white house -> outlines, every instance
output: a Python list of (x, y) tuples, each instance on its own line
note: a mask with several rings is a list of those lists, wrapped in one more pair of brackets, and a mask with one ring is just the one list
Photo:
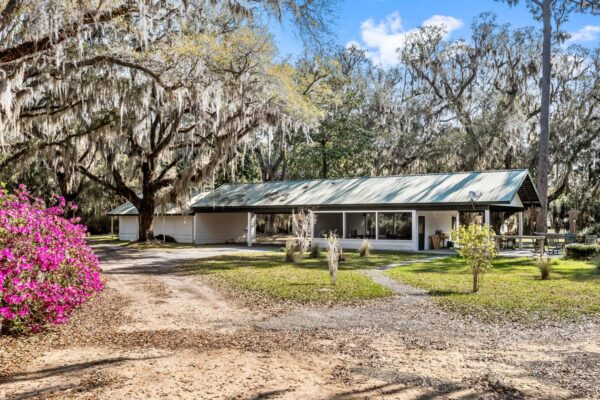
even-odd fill
[[(268, 182), (252, 184), (227, 184), (192, 199), (188, 216), (175, 209), (154, 218), (153, 229), (155, 235), (166, 233), (181, 242), (192, 242), (198, 244), (221, 243), (247, 243), (250, 247), (254, 241), (256, 214), (285, 214), (301, 208), (310, 210), (316, 216), (313, 228), (313, 242), (321, 241), (325, 232), (336, 231), (341, 237), (344, 248), (358, 248), (365, 237), (369, 239), (373, 249), (418, 251), (430, 249), (428, 238), (436, 232), (450, 232), (466, 214), (478, 213), (486, 224), (502, 221), (509, 215), (518, 215), (518, 234), (522, 234), (524, 208), (539, 206), (540, 202), (535, 186), (527, 170), (513, 170), (409, 175), (398, 176)], [(128, 202), (108, 213), (119, 218), (119, 238), (123, 240), (136, 240), (138, 236), (138, 223), (137, 210)]]

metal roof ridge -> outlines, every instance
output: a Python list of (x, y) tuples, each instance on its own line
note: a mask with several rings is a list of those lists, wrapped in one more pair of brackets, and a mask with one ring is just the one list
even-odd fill
[(522, 172), (526, 171), (529, 173), (528, 168), (516, 168), (514, 169), (503, 169), (479, 170), (456, 172), (444, 172), (424, 173), (402, 174), (379, 176), (363, 176), (331, 178), (297, 179), (290, 179), (271, 181), (240, 183), (225, 183), (218, 187), (216, 190), (225, 186), (259, 185), (261, 184), (295, 182), (310, 182), (342, 180), (357, 179), (377, 179), (401, 177), (423, 176), (442, 175), (450, 175), (492, 173), (518, 171)]

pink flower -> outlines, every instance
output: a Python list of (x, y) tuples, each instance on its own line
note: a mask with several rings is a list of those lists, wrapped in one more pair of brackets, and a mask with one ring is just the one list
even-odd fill
[(0, 283), (0, 329), (3, 333), (19, 330), (24, 326), (33, 333), (37, 332), (47, 323), (64, 323), (78, 306), (85, 302), (96, 292), (103, 289), (98, 260), (85, 241), (85, 227), (78, 224), (78, 219), (74, 218), (68, 220), (62, 217), (67, 209), (75, 209), (72, 204), (67, 204), (63, 198), (54, 197), (55, 206), (46, 207), (43, 199), (35, 199), (30, 196), (23, 184), (13, 194), (0, 191)]

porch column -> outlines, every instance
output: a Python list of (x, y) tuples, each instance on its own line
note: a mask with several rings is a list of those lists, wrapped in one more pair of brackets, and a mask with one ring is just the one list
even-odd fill
[[(519, 236), (523, 236), (523, 213), (522, 211), (517, 213), (518, 225), (518, 234)], [(522, 249), (523, 247), (523, 241), (521, 237), (519, 240), (519, 249)]]
[(417, 211), (413, 209), (411, 217), (412, 227), (413, 248), (414, 251), (418, 251), (418, 239), (419, 241), (418, 235), (419, 237), (418, 230), (418, 222)]
[(256, 218), (254, 213), (250, 212), (248, 212), (247, 227), (247, 243), (248, 247), (251, 247), (252, 245), (253, 240), (254, 236), (254, 231)]
[(375, 226), (375, 240), (379, 240), (379, 212), (375, 212), (375, 219), (376, 217)]
[[(460, 228), (460, 211), (457, 211), (456, 218), (456, 232), (457, 230), (457, 233)], [(453, 242), (455, 248), (456, 247), (458, 243), (458, 234), (452, 236), (457, 236), (452, 238)]]
[(484, 212), (484, 225), (489, 228), (490, 226), (490, 210), (488, 209), (487, 208)]
[(346, 230), (346, 212), (342, 212), (343, 221), (342, 238), (343, 239), (345, 239), (347, 235)]
[(196, 213), (192, 214), (192, 243), (195, 244), (196, 242), (196, 228), (197, 230), (196, 223)]

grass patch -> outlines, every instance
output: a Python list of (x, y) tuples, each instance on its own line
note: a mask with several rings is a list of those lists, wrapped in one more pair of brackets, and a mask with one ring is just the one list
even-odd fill
[(91, 244), (123, 244), (127, 243), (126, 241), (122, 241), (118, 239), (118, 235), (102, 234), (98, 235), (91, 235), (86, 238), (87, 241)]
[(552, 268), (549, 280), (540, 280), (540, 272), (532, 258), (499, 258), (494, 261), (493, 268), (485, 274), (479, 292), (475, 294), (471, 293), (472, 276), (466, 262), (458, 257), (439, 258), (430, 262), (399, 267), (386, 271), (387, 275), (398, 280), (427, 290), (441, 303), (455, 310), (468, 314), (474, 314), (484, 318), (505, 318), (523, 320), (533, 320), (537, 318), (560, 319), (600, 313), (600, 275), (591, 263), (571, 260), (559, 260)]
[(117, 235), (104, 234), (106, 235), (92, 235), (87, 238), (87, 241), (91, 244), (112, 244), (120, 246), (138, 249), (172, 249), (187, 248), (197, 246), (197, 245), (190, 243), (177, 243), (163, 242), (159, 240), (144, 242), (129, 241), (119, 240)]
[(304, 258), (299, 264), (285, 263), (283, 252), (256, 253), (220, 257), (198, 260), (195, 265), (199, 273), (210, 274), (237, 289), (247, 290), (276, 299), (303, 303), (322, 302), (348, 302), (385, 297), (393, 294), (389, 289), (374, 282), (368, 277), (362, 274), (360, 270), (413, 258), (414, 254), (402, 253), (374, 253), (368, 258), (362, 258), (355, 252), (345, 252), (346, 261), (340, 262), (338, 273), (338, 284), (334, 286), (330, 284), (330, 279), (326, 258), (314, 259)]

